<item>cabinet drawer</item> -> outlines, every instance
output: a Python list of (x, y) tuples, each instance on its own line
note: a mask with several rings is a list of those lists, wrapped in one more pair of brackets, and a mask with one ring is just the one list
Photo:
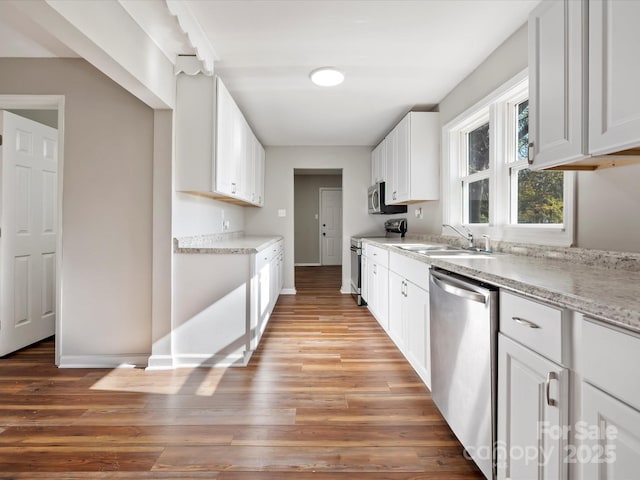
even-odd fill
[(561, 364), (564, 363), (562, 354), (563, 342), (562, 333), (563, 329), (562, 310), (556, 307), (549, 306), (506, 291), (500, 290), (500, 331), (506, 335), (546, 357), (551, 360)]
[(640, 410), (640, 373), (638, 369), (640, 362), (640, 337), (612, 329), (590, 320), (585, 319), (582, 328), (581, 363), (583, 367), (583, 379), (606, 391), (626, 403)]
[(367, 257), (371, 259), (375, 262), (387, 268), (389, 263), (388, 258), (389, 253), (388, 250), (372, 245), (367, 245)]
[(389, 269), (395, 272), (409, 281), (426, 291), (429, 291), (429, 265), (423, 262), (395, 252), (389, 252)]

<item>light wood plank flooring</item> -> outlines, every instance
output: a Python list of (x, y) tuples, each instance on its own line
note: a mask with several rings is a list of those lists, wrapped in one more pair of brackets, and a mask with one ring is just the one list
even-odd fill
[(211, 369), (182, 369), (173, 371), (56, 369), (53, 365), (54, 341), (46, 341), (0, 360), (0, 478), (67, 479), (136, 479), (297, 480), (454, 480), (483, 478), (473, 463), (464, 459), (462, 449), (433, 404), (427, 389), (366, 309), (357, 307), (349, 296), (339, 294), (341, 267), (300, 267), (296, 269), (297, 296), (281, 296), (260, 348), (247, 368)]

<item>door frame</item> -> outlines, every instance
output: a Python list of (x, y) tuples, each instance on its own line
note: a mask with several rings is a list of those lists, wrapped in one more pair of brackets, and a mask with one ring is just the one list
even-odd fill
[(61, 326), (62, 320), (61, 316), (62, 306), (62, 278), (63, 260), (62, 256), (63, 234), (62, 228), (63, 222), (63, 207), (62, 203), (63, 193), (64, 153), (64, 121), (65, 95), (0, 95), (0, 110), (18, 110), (22, 109), (41, 110), (58, 110), (58, 146), (57, 213), (56, 264), (56, 310), (55, 333), (55, 364), (59, 366), (61, 350)]
[[(320, 266), (324, 266), (324, 258), (322, 240), (322, 227), (321, 225), (323, 212), (323, 208), (322, 193), (325, 191), (340, 191), (342, 194), (343, 188), (341, 187), (319, 187), (319, 210), (318, 235), (319, 257)], [(343, 232), (343, 227), (342, 223), (343, 217), (343, 201), (340, 202), (341, 220), (341, 224), (340, 226), (342, 234)], [(342, 238), (341, 240), (341, 246), (342, 244)]]

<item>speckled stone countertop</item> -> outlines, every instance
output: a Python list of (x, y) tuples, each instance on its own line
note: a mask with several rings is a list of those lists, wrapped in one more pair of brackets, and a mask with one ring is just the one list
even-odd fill
[(229, 234), (217, 234), (174, 238), (174, 253), (197, 254), (251, 254), (256, 253), (281, 240), (283, 236), (259, 236), (245, 235), (241, 232), (236, 232)]
[[(616, 326), (640, 333), (640, 254), (632, 254), (583, 249), (565, 249), (538, 247), (518, 246), (517, 253), (506, 253), (514, 250), (507, 244), (501, 245), (502, 252), (493, 255), (458, 258), (431, 258), (392, 246), (401, 243), (397, 239), (365, 239), (365, 241), (438, 267), (526, 295), (562, 307), (574, 310)], [(440, 237), (431, 237), (430, 241), (414, 238), (403, 239), (403, 243), (452, 243)], [(564, 249), (567, 255), (560, 255)]]

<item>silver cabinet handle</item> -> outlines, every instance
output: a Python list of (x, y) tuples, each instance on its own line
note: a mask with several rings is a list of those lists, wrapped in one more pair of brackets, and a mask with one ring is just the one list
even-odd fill
[(528, 163), (529, 165), (533, 164), (534, 160), (534, 142), (530, 142), (528, 145)]
[(512, 317), (512, 320), (521, 325), (524, 326), (534, 329), (540, 329), (541, 327), (537, 324), (528, 320), (524, 319), (520, 317)]
[(546, 401), (548, 406), (557, 406), (558, 402), (554, 399), (550, 399), (550, 386), (551, 380), (556, 380), (558, 379), (558, 375), (554, 372), (548, 372), (546, 380), (545, 391), (546, 389)]

